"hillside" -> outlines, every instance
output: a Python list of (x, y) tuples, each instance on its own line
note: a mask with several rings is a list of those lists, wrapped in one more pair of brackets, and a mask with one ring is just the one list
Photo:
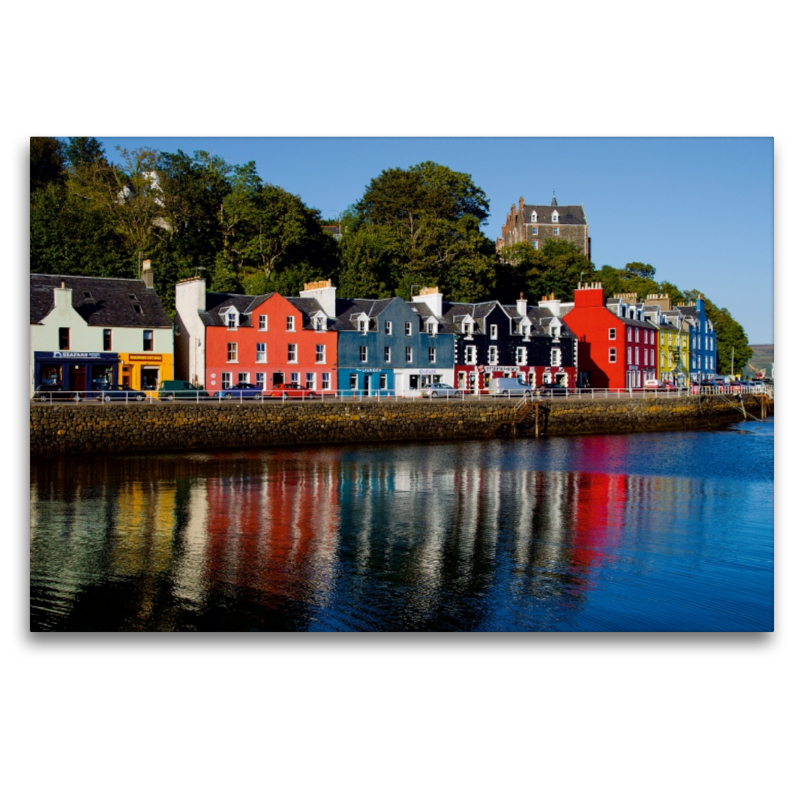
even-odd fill
[(748, 371), (757, 372), (761, 370), (766, 370), (768, 375), (771, 376), (771, 372), (774, 361), (774, 344), (764, 344), (762, 345), (750, 344), (753, 354), (748, 364)]

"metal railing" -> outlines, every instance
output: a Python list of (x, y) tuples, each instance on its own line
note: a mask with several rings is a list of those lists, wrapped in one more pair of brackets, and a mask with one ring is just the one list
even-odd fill
[(478, 394), (464, 391), (440, 393), (436, 397), (419, 391), (397, 392), (386, 390), (365, 390), (354, 389), (278, 394), (270, 390), (260, 393), (230, 391), (212, 396), (204, 392), (179, 392), (177, 396), (160, 396), (155, 392), (143, 392), (134, 390), (106, 392), (100, 390), (78, 391), (64, 389), (35, 391), (31, 396), (31, 402), (49, 404), (78, 403), (128, 405), (165, 405), (169, 402), (224, 405), (231, 404), (306, 402), (378, 402), (482, 402), (513, 401), (518, 409), (527, 402), (544, 399), (566, 401), (576, 398), (629, 400), (657, 397), (672, 397), (721, 394), (731, 395), (748, 394), (764, 396), (774, 400), (774, 387), (765, 385), (753, 386), (696, 386), (661, 389), (627, 388), (607, 389), (569, 389), (566, 395), (556, 390), (552, 395), (546, 390), (538, 392), (532, 387), (523, 394), (515, 393), (508, 396), (483, 390)]

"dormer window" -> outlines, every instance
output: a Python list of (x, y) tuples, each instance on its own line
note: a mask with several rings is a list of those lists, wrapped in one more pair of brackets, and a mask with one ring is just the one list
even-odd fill
[(327, 330), (327, 318), (321, 313), (317, 313), (312, 319), (312, 325), (314, 330), (319, 331), (323, 331)]
[(360, 319), (358, 322), (358, 329), (361, 334), (366, 334), (368, 330), (368, 320), (364, 319)]
[(520, 331), (523, 337), (528, 338), (530, 334), (530, 326), (526, 324), (522, 324), (520, 327)]
[(228, 329), (237, 329), (237, 313), (234, 311), (229, 311), (226, 315), (226, 325)]
[(537, 212), (534, 210), (532, 210), (531, 215), (531, 223), (535, 223), (538, 221)]
[(427, 333), (431, 335), (436, 335), (438, 328), (438, 324), (434, 321), (427, 321)]
[(552, 213), (551, 217), (551, 221), (554, 223), (558, 223), (559, 219), (559, 217), (558, 212), (554, 210)]

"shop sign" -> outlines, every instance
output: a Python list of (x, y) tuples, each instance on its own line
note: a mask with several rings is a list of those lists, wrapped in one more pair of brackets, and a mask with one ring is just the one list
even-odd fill
[(351, 371), (359, 373), (378, 373), (382, 371), (380, 368), (357, 368)]
[(419, 369), (419, 374), (428, 375), (430, 375), (439, 374), (440, 370), (432, 369)]
[(163, 357), (162, 354), (129, 354), (127, 359), (131, 362), (161, 362)]
[(38, 359), (56, 359), (60, 360), (73, 359), (79, 359), (86, 360), (91, 359), (118, 361), (118, 354), (114, 353), (61, 351), (50, 352), (36, 351), (34, 355)]

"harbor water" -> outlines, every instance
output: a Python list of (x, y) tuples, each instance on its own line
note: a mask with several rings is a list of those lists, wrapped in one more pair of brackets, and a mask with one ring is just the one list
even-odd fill
[(358, 445), (31, 459), (31, 629), (35, 631), (769, 631), (773, 629), (774, 426), (772, 420), (737, 423), (720, 430), (532, 439)]

